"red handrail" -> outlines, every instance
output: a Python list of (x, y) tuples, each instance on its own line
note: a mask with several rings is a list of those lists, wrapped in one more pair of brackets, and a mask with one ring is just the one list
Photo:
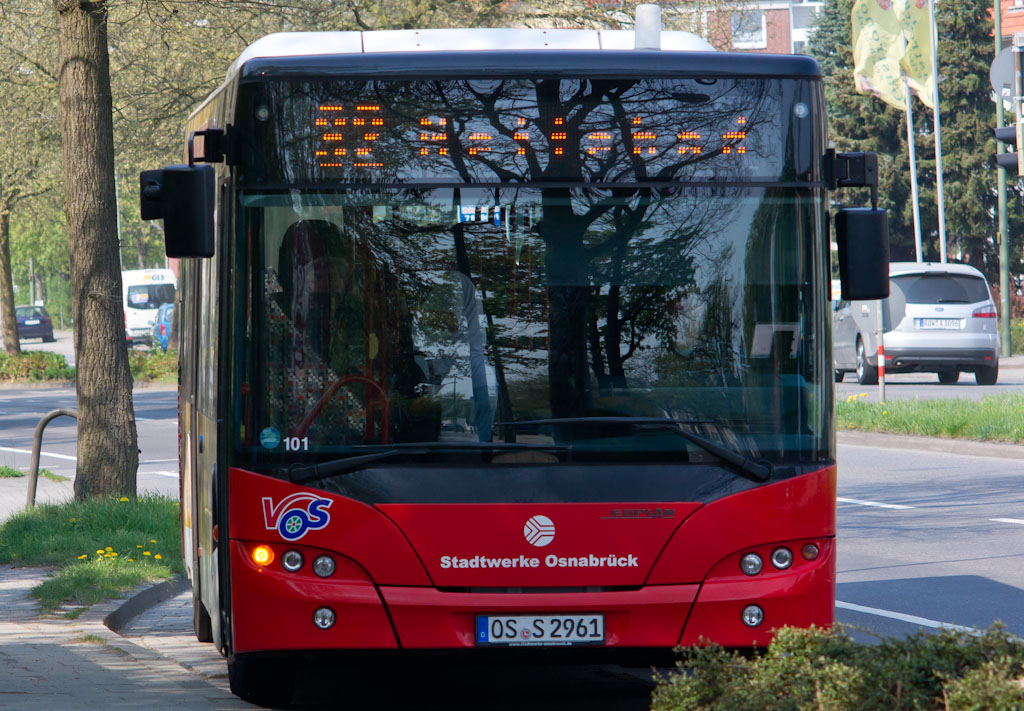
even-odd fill
[[(389, 444), (390, 422), (390, 404), (385, 391), (377, 382), (368, 377), (360, 375), (348, 375), (337, 380), (328, 388), (299, 425), (295, 435), (301, 437), (306, 434), (313, 421), (321, 412), (326, 405), (342, 387), (352, 382), (361, 382), (375, 388), (383, 401), (382, 444)], [(369, 422), (367, 428), (369, 434)]]

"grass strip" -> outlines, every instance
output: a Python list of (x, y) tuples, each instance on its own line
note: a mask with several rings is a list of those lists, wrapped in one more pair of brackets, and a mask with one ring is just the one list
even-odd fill
[(854, 395), (836, 404), (837, 430), (857, 430), (1020, 444), (1024, 443), (1024, 394), (1016, 393), (984, 397), (979, 400), (960, 399), (946, 400), (894, 400), (884, 403), (868, 403), (863, 400), (866, 395)]
[(55, 575), (32, 590), (44, 612), (50, 612), (64, 604), (89, 605), (117, 597), (145, 582), (166, 579), (183, 570), (180, 552), (178, 524), (178, 502), (165, 497), (146, 496), (138, 499), (99, 499), (42, 505), (15, 515), (0, 525), (0, 563), (55, 568)]
[[(0, 466), (0, 478), (19, 478), (27, 476), (27, 472), (12, 468), (8, 466)], [(43, 468), (38, 471), (38, 476), (56, 482), (69, 481), (68, 477), (56, 474), (47, 469)]]

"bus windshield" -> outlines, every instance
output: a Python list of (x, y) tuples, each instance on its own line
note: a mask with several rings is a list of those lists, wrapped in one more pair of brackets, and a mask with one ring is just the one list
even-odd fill
[(247, 295), (237, 312), (236, 345), (242, 356), (234, 387), (242, 422), (235, 440), (236, 451), (251, 467), (289, 456), (328, 458), (409, 443), (513, 443), (552, 447), (552, 458), (601, 461), (691, 461), (700, 456), (677, 432), (680, 426), (759, 460), (800, 462), (818, 460), (829, 446), (830, 364), (824, 361), (827, 256), (816, 247), (817, 214), (811, 190), (802, 188), (680, 186), (542, 187), (242, 190), (239, 194), (239, 227), (245, 246), (236, 272)]

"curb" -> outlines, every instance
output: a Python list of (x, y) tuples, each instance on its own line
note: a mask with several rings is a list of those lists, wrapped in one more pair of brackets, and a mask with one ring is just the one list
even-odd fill
[(142, 590), (129, 598), (102, 619), (102, 623), (113, 632), (120, 633), (129, 622), (142, 613), (190, 588), (191, 584), (187, 577), (181, 575), (177, 575), (172, 578)]
[(843, 445), (873, 447), (934, 452), (962, 455), (1024, 460), (1024, 445), (996, 442), (983, 442), (961, 439), (952, 439), (847, 430), (839, 430), (836, 434), (837, 443)]

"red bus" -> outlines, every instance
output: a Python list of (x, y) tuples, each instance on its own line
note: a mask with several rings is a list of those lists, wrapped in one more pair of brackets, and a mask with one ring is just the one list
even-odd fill
[[(184, 554), (193, 584), (196, 634), (226, 654), (232, 691), (248, 699), (277, 702), (288, 695), (288, 661), (319, 652), (491, 655), (492, 659), (654, 660), (679, 645), (765, 646), (780, 625), (829, 625), (834, 609), (836, 478), (830, 316), (829, 190), (872, 183), (873, 156), (827, 151), (820, 69), (810, 57), (719, 54), (690, 34), (662, 33), (660, 50), (631, 50), (632, 32), (511, 30), (274, 34), (249, 46), (187, 123), (189, 165), (142, 173), (143, 217), (164, 219), (168, 254), (182, 258), (179, 290), (181, 491)], [(880, 298), (888, 287), (884, 211), (858, 207), (835, 215), (846, 298)]]

